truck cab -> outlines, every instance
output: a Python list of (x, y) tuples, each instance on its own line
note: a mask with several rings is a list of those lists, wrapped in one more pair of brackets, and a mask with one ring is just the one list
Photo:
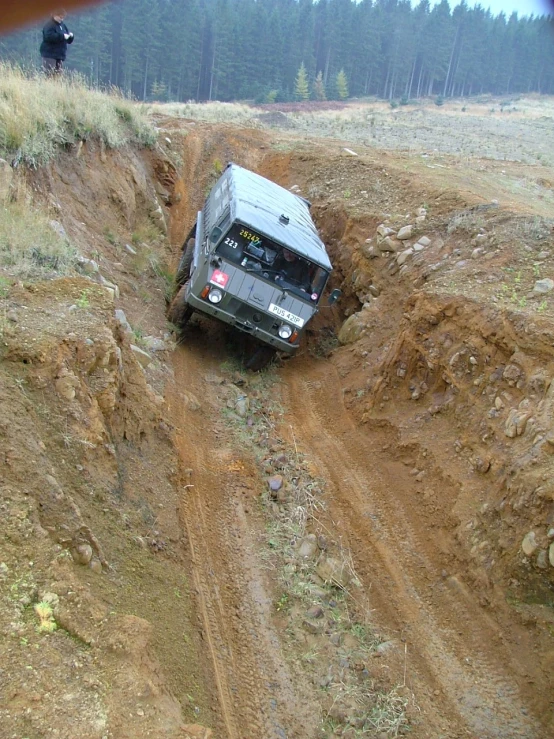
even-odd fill
[[(176, 292), (168, 311), (168, 319), (181, 329), (195, 312), (220, 320), (255, 338), (262, 351), (257, 352), (258, 357), (269, 358), (278, 350), (292, 356), (298, 348), (302, 334), (318, 310), (332, 267), (323, 243), (312, 220), (308, 201), (257, 174), (231, 163), (227, 167), (212, 190), (185, 243), (176, 277)], [(336, 290), (329, 302), (337, 298)]]

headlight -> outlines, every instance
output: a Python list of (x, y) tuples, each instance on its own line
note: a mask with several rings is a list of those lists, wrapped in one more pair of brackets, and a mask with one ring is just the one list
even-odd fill
[(279, 336), (283, 339), (289, 339), (292, 334), (292, 329), (289, 325), (285, 324), (284, 324), (279, 327), (278, 332)]
[(212, 288), (214, 289), (211, 289), (208, 295), (208, 300), (213, 303), (216, 304), (220, 302), (221, 302), (223, 295), (222, 291), (217, 288)]

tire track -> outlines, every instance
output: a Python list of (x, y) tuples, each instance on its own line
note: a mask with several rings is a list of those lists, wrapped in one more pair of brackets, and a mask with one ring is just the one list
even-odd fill
[(507, 672), (507, 664), (515, 675), (518, 670), (506, 652), (499, 649), (493, 654), (492, 645), (499, 629), (458, 583), (453, 591), (443, 586), (439, 597), (430, 598), (429, 587), (441, 578), (437, 570), (441, 557), (427, 531), (419, 524), (417, 513), (401, 495), (403, 480), (393, 478), (387, 469), (379, 447), (355, 427), (343, 405), (339, 377), (329, 377), (330, 365), (309, 367), (305, 364), (286, 372), (289, 385), (288, 398), (295, 422), (296, 436), (317, 459), (335, 488), (332, 508), (340, 517), (360, 576), (377, 610), (402, 629), (407, 625), (410, 645), (419, 667), (447, 698), (454, 718), (456, 714), (473, 734), (483, 739), (540, 738), (541, 730), (526, 713), (516, 685)]
[(185, 483), (179, 514), (182, 526), (187, 534), (193, 561), (193, 579), (208, 657), (212, 663), (222, 722), (220, 739), (303, 739), (314, 736), (319, 717), (315, 710), (307, 710), (302, 700), (303, 693), (283, 656), (279, 636), (272, 623), (273, 604), (257, 560), (257, 522), (253, 522), (240, 493), (242, 475), (232, 471), (233, 461), (242, 451), (233, 449), (232, 440), (219, 422), (221, 407), (216, 394), (205, 379), (211, 363), (209, 358), (197, 356), (185, 346), (174, 355), (176, 385), (203, 399), (202, 413), (192, 414), (178, 395), (172, 399), (172, 417), (182, 428), (176, 439), (183, 465), (192, 469), (191, 479)]

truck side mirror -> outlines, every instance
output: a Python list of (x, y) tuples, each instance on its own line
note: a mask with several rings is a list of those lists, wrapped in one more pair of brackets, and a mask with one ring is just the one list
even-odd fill
[(215, 244), (221, 238), (222, 234), (222, 229), (217, 226), (215, 226), (210, 233), (209, 239), (211, 243)]
[(327, 301), (329, 306), (333, 305), (342, 295), (342, 291), (341, 290), (337, 288), (337, 289), (333, 290), (329, 296), (328, 301)]

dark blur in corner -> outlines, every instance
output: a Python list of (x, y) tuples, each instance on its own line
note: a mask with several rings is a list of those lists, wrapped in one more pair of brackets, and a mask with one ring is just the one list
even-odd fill
[(0, 33), (6, 33), (17, 27), (29, 24), (43, 19), (49, 17), (53, 7), (63, 6), (67, 11), (71, 11), (77, 8), (85, 8), (100, 4), (104, 0), (62, 0), (62, 3), (57, 0), (23, 0), (2, 0), (2, 7), (0, 17)]

